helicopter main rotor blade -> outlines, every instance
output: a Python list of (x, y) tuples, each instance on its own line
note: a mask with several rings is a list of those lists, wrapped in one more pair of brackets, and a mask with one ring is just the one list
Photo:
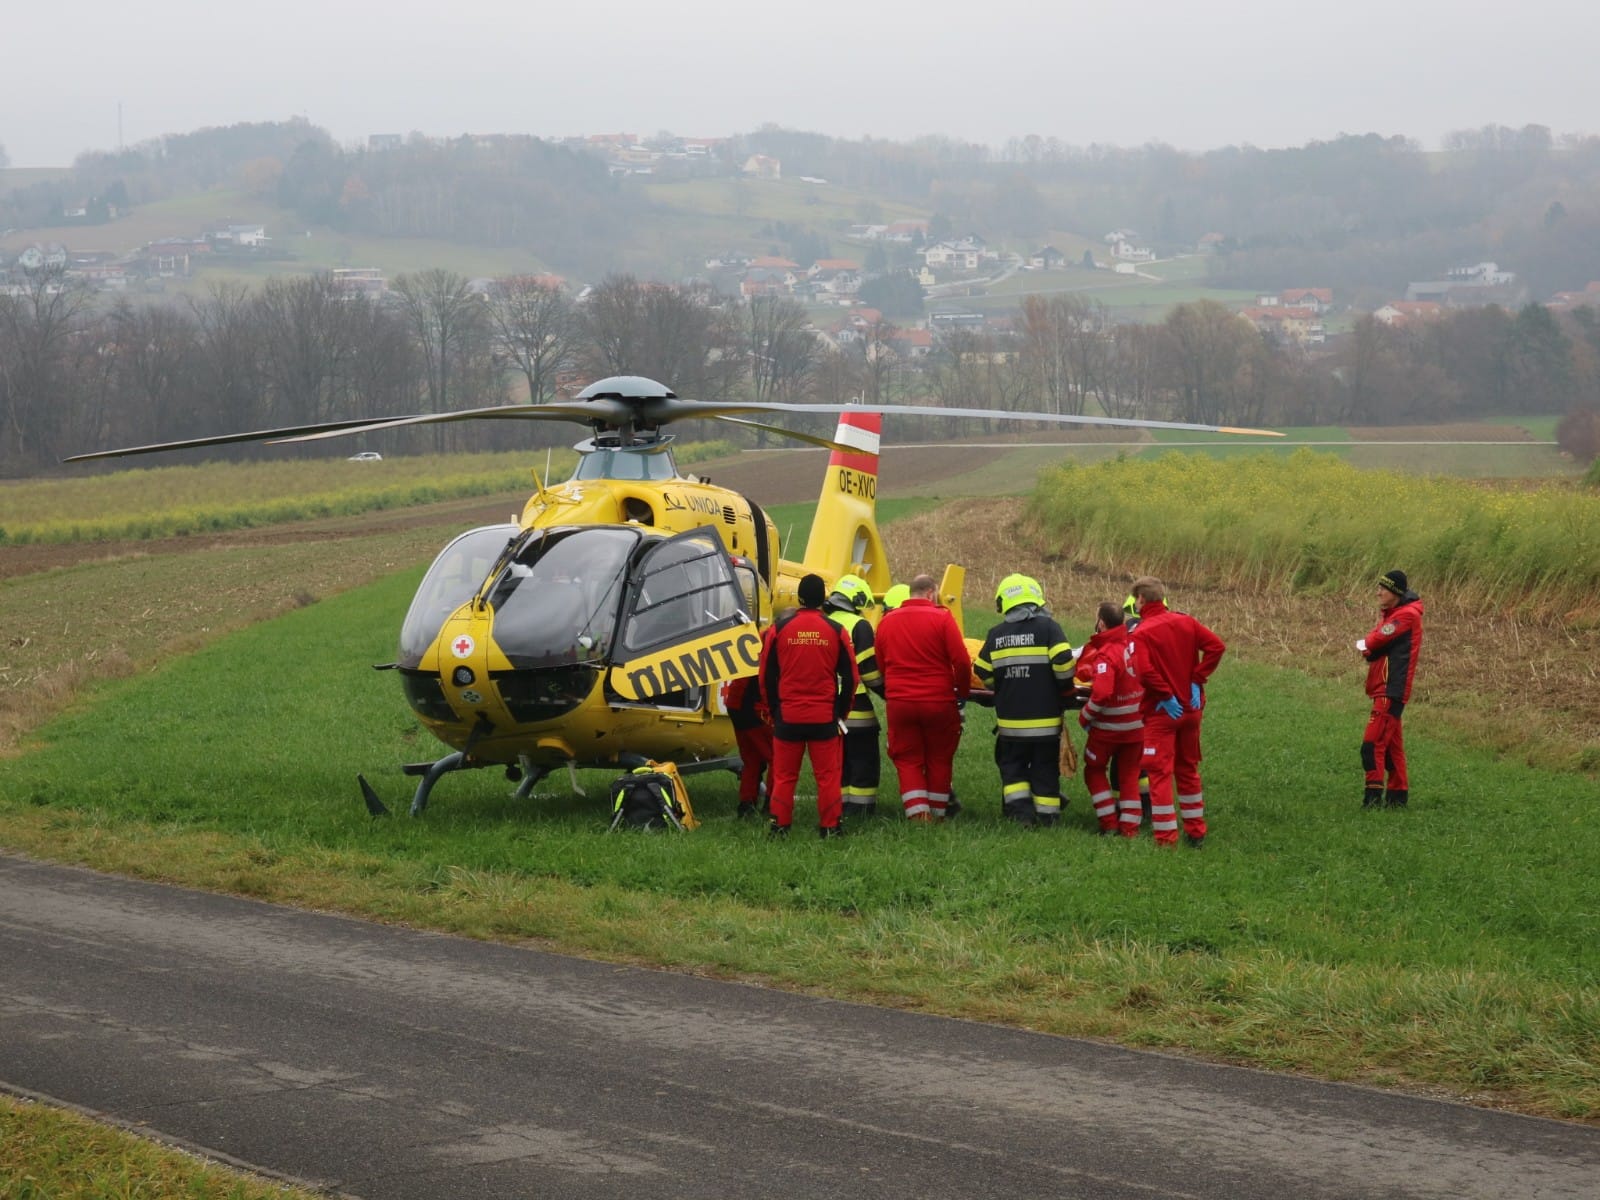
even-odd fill
[(1053, 423), (1174, 430), (1274, 437), (1284, 437), (1284, 433), (1273, 430), (1142, 419), (1098, 416), (913, 405), (865, 404), (800, 404), (771, 402), (761, 406), (768, 410), (798, 413), (821, 413), (840, 414), (858, 412), (976, 418), (1009, 421), (1031, 421)]
[(437, 413), (420, 414), (370, 421), (351, 427), (321, 429), (307, 432), (293, 431), (287, 436), (270, 438), (269, 444), (309, 442), (361, 433), (411, 426), (472, 420), (562, 420), (586, 423), (620, 424), (634, 419), (634, 410), (627, 403), (606, 399), (569, 403), (502, 405)]
[(62, 458), (62, 462), (77, 462), (209, 446), (217, 446), (272, 439), (319, 430), (354, 432), (370, 423), (364, 418), (234, 434), (222, 435), (79, 454)]
[(569, 403), (504, 405), (446, 413), (422, 414), (380, 419), (360, 418), (205, 437), (79, 454), (65, 457), (63, 463), (123, 457), (167, 451), (257, 442), (272, 444), (308, 441), (352, 435), (406, 425), (458, 420), (499, 418), (576, 421), (582, 423), (598, 422), (612, 424), (633, 419), (633, 412), (626, 403), (608, 399)]

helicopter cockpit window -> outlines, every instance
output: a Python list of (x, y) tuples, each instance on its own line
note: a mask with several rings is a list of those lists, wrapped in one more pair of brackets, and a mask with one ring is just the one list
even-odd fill
[(660, 450), (649, 452), (634, 449), (612, 448), (597, 448), (582, 455), (572, 478), (578, 480), (609, 479), (623, 481), (666, 481), (676, 478), (676, 468), (670, 451)]
[(710, 529), (694, 529), (650, 548), (635, 569), (633, 597), (623, 625), (622, 650), (629, 657), (730, 627), (749, 619), (727, 552), (717, 534)]
[(486, 594), (495, 615), (492, 637), (514, 669), (599, 661), (609, 654), (629, 559), (641, 536), (635, 530), (604, 526), (530, 532), (504, 565)]
[(447, 545), (436, 558), (423, 580), (409, 609), (400, 634), (399, 663), (402, 667), (415, 667), (437, 638), (445, 620), (475, 595), (489, 572), (508, 544), (519, 533), (516, 524), (506, 524), (480, 528), (461, 535)]

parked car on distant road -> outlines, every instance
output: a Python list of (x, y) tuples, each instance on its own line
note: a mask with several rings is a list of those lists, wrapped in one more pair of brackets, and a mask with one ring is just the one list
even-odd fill
[(382, 461), (382, 456), (380, 453), (371, 451), (363, 451), (349, 457), (347, 461), (358, 462), (371, 462)]

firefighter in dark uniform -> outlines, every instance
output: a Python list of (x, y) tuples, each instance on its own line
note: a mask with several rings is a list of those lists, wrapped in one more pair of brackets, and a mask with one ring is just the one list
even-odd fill
[(862, 612), (875, 602), (871, 587), (856, 575), (844, 575), (835, 583), (823, 611), (849, 636), (860, 680), (844, 723), (842, 802), (844, 816), (868, 816), (874, 814), (881, 772), (880, 727), (870, 693), (882, 694), (883, 680), (876, 659), (874, 630)]
[(995, 757), (1001, 776), (1004, 816), (1023, 824), (1055, 825), (1062, 813), (1059, 768), (1065, 694), (1072, 690), (1076, 655), (1059, 625), (1049, 613), (1040, 584), (1030, 577), (1014, 573), (1002, 580), (996, 594), (996, 607), (1004, 619), (990, 630), (973, 666), (978, 680), (993, 691), (997, 735)]

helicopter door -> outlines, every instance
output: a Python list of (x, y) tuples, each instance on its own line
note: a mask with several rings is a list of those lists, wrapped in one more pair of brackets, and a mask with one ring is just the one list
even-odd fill
[(687, 709), (703, 709), (704, 690), (728, 679), (754, 674), (759, 664), (760, 633), (740, 587), (726, 548), (715, 530), (699, 527), (651, 545), (633, 565), (617, 649), (609, 675), (610, 686), (624, 701)]

